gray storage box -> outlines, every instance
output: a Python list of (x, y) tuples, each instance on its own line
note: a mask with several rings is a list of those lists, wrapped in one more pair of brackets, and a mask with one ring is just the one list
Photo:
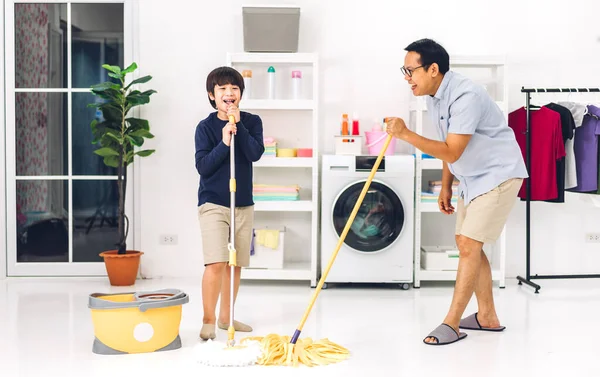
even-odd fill
[(296, 7), (284, 6), (254, 7), (248, 6), (242, 8), (243, 14), (243, 26), (244, 52), (288, 52), (293, 53), (298, 51), (299, 29), (300, 8)]

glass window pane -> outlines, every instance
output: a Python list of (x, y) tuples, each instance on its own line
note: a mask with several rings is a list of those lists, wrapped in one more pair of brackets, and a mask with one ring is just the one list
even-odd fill
[(117, 169), (104, 165), (103, 158), (92, 152), (100, 148), (100, 144), (92, 144), (93, 136), (90, 124), (94, 118), (102, 122), (102, 114), (94, 108), (87, 107), (88, 104), (103, 100), (96, 96), (90, 93), (72, 93), (73, 102), (72, 107), (72, 137), (73, 175), (117, 175)]
[(73, 215), (74, 225), (73, 248), (73, 262), (102, 262), (102, 258), (98, 255), (103, 251), (116, 249), (115, 245), (118, 241), (118, 188), (116, 180), (73, 180)]
[(17, 214), (17, 262), (68, 262), (68, 182), (64, 180), (18, 180), (16, 184), (17, 190), (17, 200), (16, 204)]
[(16, 131), (16, 176), (49, 175), (68, 175), (68, 152), (67, 93), (55, 93), (39, 92), (37, 93), (16, 93), (15, 123)]
[(67, 88), (67, 32), (66, 28), (67, 12), (67, 4), (54, 4), (20, 3), (15, 5), (15, 87), (20, 88)]
[(124, 4), (120, 3), (74, 3), (71, 9), (72, 33), (72, 84), (74, 88), (88, 88), (92, 85), (112, 79), (107, 76), (107, 71), (101, 68), (102, 64), (118, 65), (123, 68), (124, 56), (123, 44), (124, 40)]

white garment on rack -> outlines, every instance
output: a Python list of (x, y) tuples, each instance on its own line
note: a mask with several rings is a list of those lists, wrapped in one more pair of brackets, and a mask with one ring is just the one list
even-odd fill
[(566, 101), (556, 102), (557, 104), (567, 108), (571, 113), (573, 117), (575, 122), (575, 126), (578, 127), (582, 126), (584, 116), (587, 112), (587, 105), (581, 103)]
[[(574, 151), (574, 137), (571, 139), (566, 141), (565, 146), (566, 157), (565, 158), (565, 189), (569, 189), (577, 186), (576, 161)], [(566, 101), (563, 102), (557, 102), (557, 104), (567, 108), (571, 113), (574, 119), (576, 129), (582, 125), (584, 116), (587, 112), (587, 106), (581, 103)]]

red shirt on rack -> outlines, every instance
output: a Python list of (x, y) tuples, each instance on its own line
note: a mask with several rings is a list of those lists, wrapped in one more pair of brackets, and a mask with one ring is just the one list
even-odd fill
[[(529, 173), (531, 181), (531, 200), (551, 200), (559, 197), (556, 183), (556, 161), (566, 156), (563, 139), (560, 114), (545, 107), (535, 110), (530, 110), (531, 159), (529, 166)], [(509, 114), (508, 120), (509, 126), (513, 129), (517, 141), (521, 149), (523, 157), (526, 161), (526, 111), (522, 106)], [(518, 196), (522, 199), (526, 199), (527, 195), (526, 188), (526, 180), (524, 180)]]

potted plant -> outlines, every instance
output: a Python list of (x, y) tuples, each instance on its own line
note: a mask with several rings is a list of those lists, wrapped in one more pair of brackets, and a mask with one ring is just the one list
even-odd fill
[(150, 102), (150, 97), (156, 90), (147, 90), (143, 92), (132, 88), (135, 84), (142, 84), (152, 80), (151, 76), (140, 77), (126, 84), (126, 76), (137, 69), (137, 64), (133, 63), (123, 70), (119, 67), (106, 64), (101, 66), (108, 71), (108, 76), (114, 79), (91, 87), (91, 92), (102, 100), (87, 106), (96, 108), (102, 113), (102, 119), (96, 119), (91, 122), (91, 128), (93, 135), (93, 144), (99, 144), (100, 148), (93, 152), (103, 158), (104, 164), (117, 169), (118, 181), (118, 239), (116, 250), (104, 251), (99, 255), (103, 257), (111, 285), (120, 286), (129, 286), (134, 284), (136, 279), (142, 252), (133, 250), (127, 250), (126, 241), (129, 228), (129, 220), (125, 214), (125, 203), (128, 166), (132, 164), (135, 156), (146, 157), (154, 153), (153, 149), (135, 150), (143, 145), (145, 138), (155, 137), (150, 133), (149, 121), (128, 115), (133, 108)]

